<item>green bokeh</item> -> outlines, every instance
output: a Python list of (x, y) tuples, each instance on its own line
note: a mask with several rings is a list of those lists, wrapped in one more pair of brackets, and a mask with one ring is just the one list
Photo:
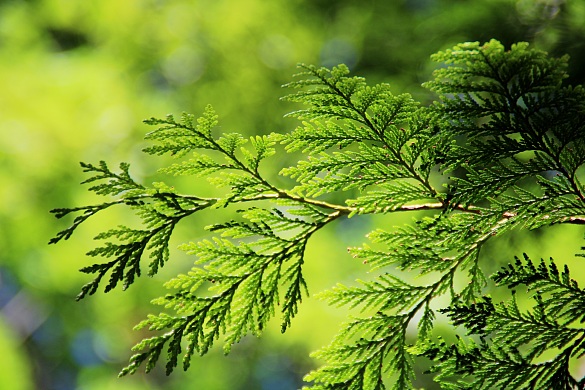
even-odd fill
[[(431, 98), (419, 85), (431, 76), (430, 54), (460, 41), (498, 39), (507, 44), (525, 39), (556, 54), (571, 53), (572, 82), (585, 81), (585, 3), (577, 1), (482, 0), (473, 2), (438, 0), (366, 1), (286, 0), (189, 0), (106, 0), (84, 1), (55, 0), (17, 1), (0, 1), (0, 201), (0, 360), (2, 389), (252, 389), (286, 389), (298, 387), (303, 373), (316, 364), (307, 354), (327, 343), (347, 313), (311, 298), (304, 303), (288, 334), (280, 336), (277, 320), (262, 340), (247, 338), (226, 358), (219, 349), (194, 363), (190, 371), (167, 378), (161, 371), (119, 379), (115, 376), (130, 355), (129, 348), (145, 334), (131, 330), (148, 312), (158, 310), (147, 303), (161, 293), (161, 282), (189, 268), (193, 259), (175, 250), (171, 264), (156, 278), (141, 280), (126, 292), (101, 293), (76, 304), (73, 298), (88, 278), (77, 270), (92, 261), (83, 255), (91, 247), (94, 234), (129, 217), (122, 211), (112, 211), (79, 230), (69, 242), (48, 248), (48, 239), (71, 221), (56, 221), (48, 214), (49, 209), (98, 202), (79, 183), (84, 179), (78, 161), (130, 161), (135, 178), (148, 182), (161, 179), (154, 172), (165, 161), (146, 157), (140, 152), (147, 129), (141, 119), (186, 111), (198, 114), (210, 102), (220, 115), (222, 130), (248, 134), (291, 130), (297, 123), (281, 116), (296, 107), (277, 99), (286, 93), (279, 87), (290, 79), (298, 62), (331, 65), (343, 62), (372, 82), (389, 82), (397, 92), (409, 91), (425, 102)], [(312, 294), (340, 282), (350, 282), (367, 270), (345, 254), (347, 245), (359, 245), (368, 228), (389, 222), (381, 218), (364, 219), (336, 225), (317, 236), (310, 248), (306, 274)], [(541, 250), (569, 260), (579, 247), (580, 232), (556, 229), (553, 244), (545, 244), (546, 235), (523, 235), (501, 242), (497, 258), (508, 259), (529, 239), (537, 258)], [(175, 245), (208, 234), (201, 228), (220, 217), (209, 212), (178, 231)], [(174, 182), (184, 191), (199, 189), (200, 184), (187, 180)], [(563, 241), (562, 251), (555, 243)]]

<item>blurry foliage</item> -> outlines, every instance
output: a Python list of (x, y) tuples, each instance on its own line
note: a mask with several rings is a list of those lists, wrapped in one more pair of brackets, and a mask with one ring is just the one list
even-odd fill
[[(292, 107), (276, 98), (298, 62), (332, 65), (343, 62), (372, 82), (391, 82), (395, 92), (407, 90), (423, 100), (426, 95), (419, 85), (432, 71), (428, 54), (458, 42), (496, 38), (507, 44), (517, 41), (530, 41), (554, 54), (570, 53), (570, 83), (584, 82), (585, 3), (578, 1), (542, 0), (485, 0), (470, 2), (442, 0), (365, 1), (358, 3), (347, 1), (174, 0), (73, 2), (64, 0), (7, 0), (0, 2), (0, 140), (3, 149), (0, 155), (0, 313), (0, 342), (7, 346), (0, 360), (14, 362), (14, 369), (3, 369), (1, 388), (166, 389), (181, 388), (182, 377), (137, 376), (122, 380), (112, 379), (125, 359), (127, 347), (139, 338), (127, 330), (150, 309), (141, 305), (145, 296), (155, 297), (159, 283), (143, 280), (138, 289), (102, 299), (99, 295), (81, 304), (74, 304), (77, 287), (86, 279), (74, 269), (88, 265), (81, 245), (98, 233), (100, 224), (127, 216), (114, 212), (95, 223), (96, 230), (81, 230), (78, 242), (46, 250), (45, 243), (63, 224), (55, 222), (45, 211), (64, 204), (79, 204), (93, 201), (80, 187), (70, 185), (85, 179), (70, 167), (76, 161), (121, 160), (132, 161), (135, 173), (145, 176), (154, 170), (133, 155), (147, 130), (139, 123), (143, 118), (175, 111), (199, 111), (209, 102), (221, 113), (224, 129), (256, 134), (295, 127), (295, 122), (278, 118)], [(294, 363), (279, 366), (297, 386), (305, 369), (296, 370), (296, 365), (307, 365), (306, 351), (326, 343), (332, 332), (322, 310), (337, 319), (341, 313), (307, 305), (286, 338), (278, 338), (270, 352)], [(205, 388), (259, 388), (276, 379), (255, 375), (253, 365), (264, 365), (268, 358), (259, 353), (258, 341), (250, 342), (246, 352), (258, 359), (207, 359), (204, 367), (194, 363), (188, 380)], [(367, 222), (339, 224), (336, 231), (321, 234), (321, 245), (310, 248), (315, 259), (339, 253), (368, 230)], [(337, 264), (333, 269), (324, 262), (311, 262), (308, 274), (329, 276), (308, 281), (316, 292), (338, 280), (349, 279), (355, 264)], [(192, 238), (205, 233), (185, 228), (178, 236)], [(560, 228), (554, 229), (558, 242), (571, 238)], [(214, 222), (214, 214), (201, 215), (200, 225)], [(179, 258), (167, 275), (174, 275), (182, 266)], [(325, 319), (318, 324), (310, 323), (315, 311)], [(176, 185), (187, 187), (197, 185), (179, 180)], [(547, 245), (534, 238), (535, 248)], [(114, 341), (107, 334), (117, 334), (121, 339)], [(510, 238), (509, 246), (523, 238)], [(192, 264), (185, 256), (184, 269)], [(288, 351), (290, 344), (301, 350)]]

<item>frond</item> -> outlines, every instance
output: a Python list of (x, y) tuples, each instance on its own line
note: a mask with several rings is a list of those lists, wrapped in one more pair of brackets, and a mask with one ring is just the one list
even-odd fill
[(335, 287), (319, 295), (333, 305), (339, 306), (346, 305), (352, 308), (360, 306), (362, 310), (381, 311), (390, 311), (398, 313), (410, 308), (425, 298), (432, 288), (428, 286), (413, 286), (389, 274), (383, 274), (373, 281), (367, 282), (358, 280), (362, 287), (349, 287), (339, 284)]
[[(327, 361), (326, 365), (310, 373), (305, 377), (306, 381), (315, 383), (307, 389), (386, 389), (382, 379), (383, 372), (397, 377), (393, 389), (403, 389), (411, 387), (410, 383), (413, 377), (412, 356), (408, 353), (404, 338), (408, 321), (407, 316), (388, 316), (378, 312), (375, 316), (357, 319), (344, 325), (340, 333), (329, 346), (315, 353), (314, 356)], [(355, 339), (352, 343), (348, 342)]]
[(75, 218), (71, 226), (57, 234), (49, 243), (56, 243), (62, 239), (68, 239), (79, 225), (95, 214), (115, 205), (125, 205), (131, 207), (140, 218), (146, 229), (133, 229), (126, 226), (121, 226), (96, 235), (95, 240), (108, 240), (104, 245), (86, 253), (92, 257), (113, 258), (109, 262), (98, 263), (82, 268), (81, 272), (97, 275), (92, 281), (83, 286), (77, 301), (96, 292), (105, 274), (110, 273), (109, 281), (105, 287), (105, 292), (112, 291), (121, 281), (124, 289), (128, 288), (141, 273), (141, 260), (148, 255), (149, 261), (149, 276), (154, 275), (169, 259), (169, 240), (177, 223), (184, 218), (196, 212), (212, 206), (215, 200), (179, 195), (171, 188), (156, 182), (151, 189), (137, 183), (130, 177), (128, 164), (121, 164), (121, 173), (112, 172), (103, 161), (97, 166), (90, 164), (82, 164), (86, 172), (96, 172), (94, 176), (83, 183), (96, 183), (89, 189), (99, 195), (119, 196), (119, 199), (101, 204), (67, 209), (56, 209), (52, 211), (59, 219), (71, 213), (83, 212)]
[[(571, 277), (567, 266), (561, 274), (553, 261), (535, 264), (525, 255), (523, 260), (516, 258), (515, 264), (506, 266), (492, 277), (497, 283), (512, 288), (523, 285), (533, 292), (532, 299), (534, 303), (531, 310), (523, 311), (518, 305), (514, 294), (508, 302), (495, 303), (488, 296), (473, 304), (457, 302), (441, 312), (447, 313), (454, 325), (462, 325), (472, 334), (479, 334), (484, 341), (489, 337), (490, 343), (483, 342), (476, 350), (476, 357), (470, 360), (464, 355), (447, 353), (451, 347), (442, 346), (442, 356), (437, 355), (435, 347), (426, 350), (423, 354), (439, 361), (442, 373), (437, 379), (441, 384), (443, 379), (451, 380), (454, 374), (475, 378), (470, 385), (473, 389), (505, 388), (540, 389), (558, 388), (569, 389), (580, 388), (577, 381), (571, 374), (569, 368), (570, 358), (584, 356), (585, 329), (576, 324), (582, 324), (585, 305), (585, 293)], [(554, 356), (543, 362), (541, 356), (555, 352)]]
[[(353, 189), (364, 190), (373, 187), (391, 183), (398, 188), (407, 188), (410, 183), (401, 179), (407, 179), (421, 184), (425, 189), (423, 198), (434, 198), (437, 194), (428, 182), (430, 170), (437, 163), (447, 144), (438, 137), (434, 138), (437, 144), (431, 151), (426, 146), (436, 133), (436, 118), (432, 112), (422, 108), (407, 94), (394, 96), (386, 84), (369, 87), (362, 78), (349, 77), (347, 68), (342, 67), (331, 70), (300, 65), (305, 71), (297, 76), (304, 78), (286, 85), (290, 87), (305, 89), (285, 98), (294, 101), (302, 101), (310, 107), (292, 114), (308, 121), (281, 140), (289, 151), (302, 151), (309, 154), (309, 159), (300, 161), (299, 165), (281, 170), (281, 174), (295, 178), (300, 184), (292, 190), (301, 196), (318, 196), (328, 193)], [(420, 195), (411, 200), (420, 200)]]
[(569, 268), (565, 265), (561, 273), (553, 260), (548, 261), (542, 260), (536, 266), (525, 253), (523, 260), (517, 257), (515, 263), (509, 265), (492, 276), (495, 282), (501, 285), (506, 285), (513, 288), (519, 285), (526, 285), (530, 291), (535, 291), (542, 300), (541, 306), (546, 309), (543, 314), (558, 321), (563, 325), (567, 325), (577, 322), (583, 323), (585, 319), (585, 291), (579, 288), (577, 281), (571, 278)]

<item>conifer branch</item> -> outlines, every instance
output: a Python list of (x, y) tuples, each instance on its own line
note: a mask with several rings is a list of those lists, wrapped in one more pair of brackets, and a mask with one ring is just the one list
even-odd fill
[[(535, 229), (556, 224), (585, 224), (585, 197), (580, 176), (585, 160), (585, 88), (563, 86), (567, 58), (556, 59), (521, 42), (507, 50), (495, 39), (485, 44), (464, 43), (431, 56), (443, 64), (425, 86), (437, 94), (439, 100), (424, 108), (408, 94), (393, 95), (388, 84), (369, 86), (364, 78), (352, 76), (345, 65), (329, 69), (300, 64), (301, 73), (285, 86), (296, 90), (284, 99), (304, 104), (305, 108), (289, 114), (304, 121), (291, 133), (245, 138), (238, 133), (217, 134), (218, 116), (209, 105), (198, 119), (188, 114), (144, 121), (155, 128), (145, 137), (154, 143), (143, 151), (152, 155), (168, 154), (181, 161), (161, 169), (160, 173), (205, 178), (218, 189), (218, 197), (183, 196), (164, 183), (140, 184), (131, 177), (127, 163), (114, 173), (105, 163), (82, 165), (94, 193), (112, 198), (100, 204), (51, 210), (59, 218), (74, 214), (73, 223), (50, 240), (50, 244), (66, 240), (89, 218), (116, 205), (126, 206), (142, 220), (140, 229), (118, 226), (96, 236), (106, 244), (87, 253), (109, 259), (81, 270), (95, 275), (77, 297), (94, 294), (107, 274), (106, 292), (120, 285), (127, 289), (141, 273), (141, 263), (148, 257), (149, 275), (154, 275), (170, 258), (169, 242), (177, 225), (200, 210), (236, 206), (237, 218), (207, 226), (214, 238), (181, 245), (180, 249), (195, 257), (195, 267), (165, 284), (172, 292), (153, 301), (166, 309), (158, 315), (151, 315), (137, 326), (159, 334), (138, 343), (128, 365), (119, 375), (133, 374), (142, 366), (149, 373), (166, 351), (166, 371), (169, 375), (180, 363), (187, 370), (194, 354), (205, 355), (221, 337), (226, 353), (247, 334), (259, 335), (279, 311), (283, 333), (289, 328), (308, 289), (304, 273), (307, 245), (315, 233), (339, 218), (366, 215), (414, 212), (414, 223), (392, 230), (375, 229), (367, 236), (371, 242), (347, 251), (372, 269), (372, 280), (358, 280), (356, 287), (339, 284), (320, 295), (331, 304), (361, 310), (363, 317), (351, 317), (330, 345), (314, 354), (327, 363), (305, 376), (311, 389), (383, 389), (389, 381), (394, 389), (412, 388), (417, 356), (431, 358), (433, 379), (445, 389), (533, 388), (583, 389), (585, 378), (576, 378), (569, 369), (570, 362), (585, 356), (584, 292), (571, 277), (567, 266), (561, 272), (553, 260), (534, 263), (527, 255), (491, 276), (498, 288), (525, 287), (533, 306), (520, 308), (515, 297), (499, 302), (485, 294), (489, 286), (483, 265), (489, 260), (482, 251), (485, 243), (514, 229)], [(277, 153), (277, 146), (307, 156), (279, 173), (296, 181), (294, 188), (279, 188), (262, 164)], [(460, 338), (452, 345), (433, 334), (437, 310), (481, 339)], [(406, 338), (418, 320), (414, 344)], [(441, 309), (439, 297), (447, 297), (452, 303)], [(332, 194), (346, 201), (339, 204), (326, 197)], [(415, 283), (415, 276), (425, 276), (426, 283)], [(462, 274), (468, 284), (456, 284)]]

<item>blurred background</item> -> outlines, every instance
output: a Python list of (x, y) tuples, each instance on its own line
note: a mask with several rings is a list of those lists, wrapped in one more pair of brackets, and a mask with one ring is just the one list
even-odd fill
[[(302, 375), (318, 364), (307, 355), (329, 342), (347, 313), (314, 299), (305, 300), (288, 334), (280, 335), (278, 319), (261, 339), (247, 338), (226, 358), (219, 348), (203, 358), (195, 359), (190, 370), (166, 377), (161, 370), (117, 379), (117, 372), (127, 363), (131, 346), (146, 335), (131, 329), (148, 313), (160, 310), (148, 302), (162, 293), (161, 282), (191, 267), (193, 259), (175, 250), (169, 265), (155, 279), (143, 278), (126, 292), (100, 293), (76, 303), (74, 297), (89, 278), (77, 270), (96, 261), (85, 256), (96, 233), (125, 221), (121, 209), (96, 218), (65, 243), (49, 247), (46, 242), (72, 220), (57, 221), (48, 213), (50, 209), (99, 202), (78, 183), (85, 179), (77, 163), (107, 160), (113, 168), (121, 161), (130, 161), (134, 178), (150, 183), (164, 161), (142, 155), (143, 137), (149, 129), (141, 119), (186, 111), (198, 115), (209, 102), (219, 112), (222, 129), (250, 134), (291, 131), (298, 123), (282, 116), (296, 107), (278, 100), (286, 93), (280, 86), (290, 80), (298, 62), (329, 66), (344, 63), (371, 83), (389, 82), (397, 93), (408, 91), (425, 103), (433, 98), (419, 85), (431, 77), (433, 66), (428, 55), (463, 41), (486, 41), (494, 37), (507, 45), (525, 40), (556, 55), (571, 54), (571, 83), (585, 82), (585, 2), (578, 0), (398, 0), (394, 1), (304, 0), (0, 0), (0, 340), (0, 389), (22, 390), (117, 389), (294, 389), (302, 386)], [(364, 235), (375, 226), (400, 224), (398, 220), (361, 217), (340, 223), (318, 235), (309, 250), (307, 276), (312, 294), (341, 282), (350, 283), (368, 270), (347, 256), (345, 247), (365, 242)], [(552, 255), (570, 261), (581, 245), (582, 232), (576, 228), (556, 227), (548, 231), (509, 236), (487, 250), (505, 262), (528, 245), (535, 258)], [(178, 232), (175, 244), (205, 236), (203, 227), (219, 217), (209, 212)], [(435, 389), (429, 378), (419, 374), (418, 386)], [(201, 183), (182, 183), (185, 190), (197, 191)], [(486, 270), (497, 269), (497, 264), (489, 263)]]

